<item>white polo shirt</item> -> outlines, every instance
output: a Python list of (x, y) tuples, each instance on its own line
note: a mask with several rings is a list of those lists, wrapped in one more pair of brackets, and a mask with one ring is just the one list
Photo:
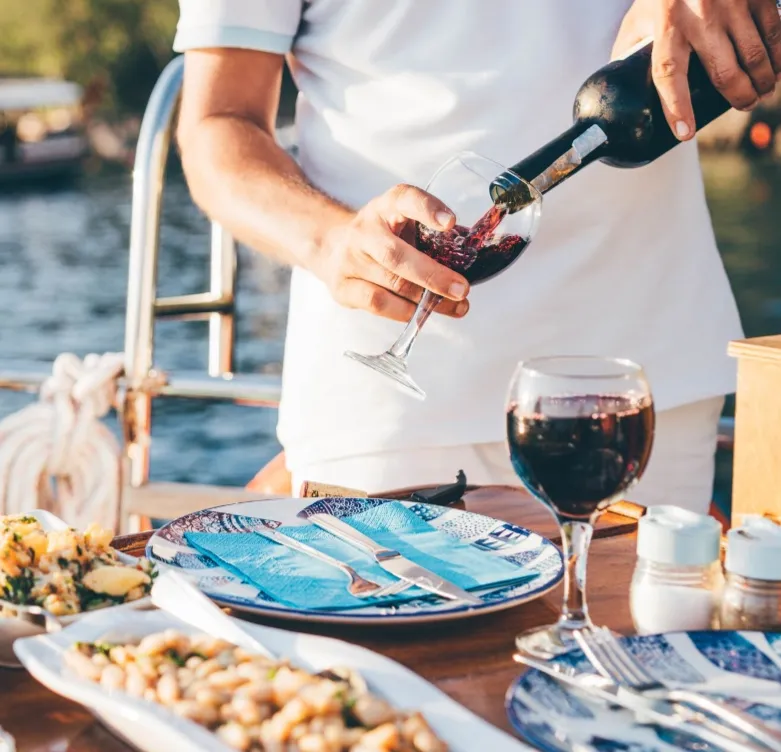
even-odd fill
[[(471, 290), (471, 312), (462, 321), (434, 315), (425, 326), (410, 357), (411, 374), (429, 395), (424, 403), (406, 396), (376, 375), (343, 357), (345, 349), (377, 354), (393, 342), (402, 325), (338, 306), (320, 281), (303, 269), (293, 270), (279, 428), (289, 467), (369, 452), (503, 440), (505, 391), (517, 360), (546, 354), (596, 354), (628, 357), (644, 364), (660, 411), (734, 390), (734, 367), (726, 353), (727, 342), (742, 335), (735, 303), (714, 241), (695, 146), (688, 143), (644, 168), (627, 171), (594, 164), (545, 196), (540, 232), (523, 257), (503, 274)], [(468, 148), (509, 166), (570, 126), (573, 97), (584, 79), (607, 61), (621, 19), (632, 1), (576, 2), (569, 0), (183, 0), (175, 48), (240, 47), (288, 54), (299, 91), (296, 118), (300, 162), (311, 183), (356, 209), (400, 181), (425, 186), (434, 169), (457, 151)]]

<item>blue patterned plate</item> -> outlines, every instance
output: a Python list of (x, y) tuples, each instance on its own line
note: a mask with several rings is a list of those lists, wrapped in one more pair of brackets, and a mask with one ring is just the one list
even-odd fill
[[(708, 631), (622, 638), (623, 643), (651, 674), (671, 688), (684, 687), (726, 699), (781, 731), (781, 634), (750, 632)], [(565, 689), (555, 681), (534, 670), (529, 670), (516, 679), (506, 694), (506, 708), (510, 722), (521, 737), (546, 752), (559, 752), (570, 749), (574, 742), (586, 743), (603, 752), (672, 752), (676, 750), (690, 750), (698, 752), (719, 752), (715, 748), (675, 733), (634, 725), (631, 714), (624, 710), (610, 709), (589, 699), (586, 694)], [(580, 671), (595, 673), (579, 649), (553, 661)]]
[(303, 525), (312, 513), (327, 512), (341, 518), (387, 502), (382, 499), (330, 498), (315, 500), (288, 498), (245, 502), (204, 510), (183, 516), (158, 530), (147, 544), (146, 555), (151, 559), (180, 569), (192, 577), (206, 594), (221, 604), (240, 610), (281, 618), (336, 623), (402, 623), (464, 618), (509, 608), (537, 598), (555, 587), (564, 575), (560, 550), (550, 541), (526, 529), (481, 515), (460, 510), (410, 502), (401, 502), (409, 509), (437, 529), (490, 555), (500, 557), (530, 572), (536, 572), (537, 576), (521, 584), (481, 590), (477, 593), (484, 603), (479, 607), (456, 606), (444, 600), (417, 600), (384, 607), (367, 604), (365, 608), (340, 611), (325, 611), (297, 609), (278, 602), (219, 566), (189, 546), (183, 537), (186, 532), (245, 533), (264, 526)]

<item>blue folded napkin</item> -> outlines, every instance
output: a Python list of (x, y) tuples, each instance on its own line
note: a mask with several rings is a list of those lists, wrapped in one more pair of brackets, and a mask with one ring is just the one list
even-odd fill
[[(347, 576), (336, 568), (253, 533), (220, 534), (188, 532), (184, 534), (188, 544), (247, 582), (254, 585), (277, 601), (299, 609), (324, 610), (360, 608), (369, 605), (386, 605), (429, 595), (424, 591), (414, 587), (401, 594), (381, 599), (358, 599), (347, 592)], [(465, 589), (474, 590), (524, 582), (537, 576), (534, 572), (485, 552), (437, 530), (398, 502), (389, 502), (345, 518), (346, 522), (384, 546), (397, 551), (407, 558)], [(386, 572), (367, 554), (312, 525), (279, 527), (281, 532), (322, 551), (351, 566), (362, 576), (381, 585), (391, 584), (397, 579)]]

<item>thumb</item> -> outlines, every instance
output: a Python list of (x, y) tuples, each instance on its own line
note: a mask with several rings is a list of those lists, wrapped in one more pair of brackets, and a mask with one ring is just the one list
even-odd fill
[(627, 57), (653, 40), (654, 29), (652, 19), (642, 14), (630, 11), (624, 18), (613, 46), (611, 53), (611, 61)]

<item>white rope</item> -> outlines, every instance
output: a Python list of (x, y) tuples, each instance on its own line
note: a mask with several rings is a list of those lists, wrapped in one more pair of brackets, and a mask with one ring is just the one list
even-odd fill
[(118, 376), (123, 372), (123, 354), (87, 355), (83, 360), (67, 352), (54, 361), (52, 374), (41, 387), (39, 401), (0, 421), (0, 514), (20, 514), (39, 508), (52, 511), (73, 526), (84, 527), (92, 521), (111, 529), (116, 527), (119, 509), (121, 482), (121, 449), (114, 436), (100, 420), (115, 403)]

